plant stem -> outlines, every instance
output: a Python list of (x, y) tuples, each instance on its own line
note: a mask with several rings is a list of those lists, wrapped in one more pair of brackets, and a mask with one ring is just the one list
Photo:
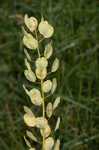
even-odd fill
[[(45, 117), (45, 98), (43, 88), (43, 80), (41, 78), (41, 88), (42, 102), (42, 110), (43, 108), (42, 113), (44, 119)], [(44, 128), (43, 130), (43, 139), (42, 146), (42, 150), (44, 150), (45, 141), (45, 137)], [(37, 49), (38, 55), (39, 59), (41, 56), (39, 48), (39, 45)], [(39, 44), (37, 33), (36, 29), (35, 31), (36, 39), (38, 42)]]

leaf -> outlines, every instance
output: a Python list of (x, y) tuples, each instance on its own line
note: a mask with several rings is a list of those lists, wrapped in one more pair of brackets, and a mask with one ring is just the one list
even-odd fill
[(27, 33), (27, 35), (24, 35), (23, 40), (24, 45), (28, 48), (32, 50), (35, 49), (39, 48), (38, 47), (38, 42), (31, 34)]
[(54, 102), (53, 107), (53, 112), (56, 108), (56, 106), (57, 108), (60, 102), (60, 97), (57, 97)]
[(24, 106), (24, 109), (25, 113), (29, 114), (34, 117), (35, 117), (35, 116), (31, 110), (31, 109), (26, 106)]
[(60, 117), (58, 117), (56, 124), (55, 131), (59, 128), (60, 122)]
[(45, 77), (47, 76), (47, 69), (46, 68), (42, 69), (37, 68), (36, 70), (36, 74), (37, 78), (42, 80), (46, 78)]
[(49, 43), (45, 46), (45, 48), (44, 55), (46, 59), (49, 59), (51, 56), (53, 52), (53, 50), (51, 42)]
[(50, 135), (51, 131), (51, 129), (49, 125), (46, 125), (44, 129), (40, 129), (41, 134), (43, 137), (43, 132), (44, 130), (44, 134), (46, 138)]
[(44, 82), (43, 83), (42, 87), (44, 92), (46, 93), (50, 91), (52, 87), (52, 82), (49, 80), (48, 80)]
[(51, 117), (53, 112), (52, 103), (48, 103), (47, 107), (46, 108), (46, 113), (48, 118), (50, 118)]
[(31, 148), (31, 144), (30, 143), (26, 138), (24, 135), (24, 140), (26, 144), (29, 148)]
[(53, 78), (52, 82), (52, 86), (51, 93), (52, 95), (54, 93), (57, 87), (57, 82), (56, 78)]
[(58, 138), (55, 144), (54, 150), (60, 150), (60, 140)]
[(39, 141), (37, 139), (33, 134), (33, 133), (27, 130), (26, 133), (29, 138), (36, 142)]
[(31, 61), (31, 58), (27, 50), (24, 48), (24, 52), (28, 60)]
[(35, 125), (35, 116), (34, 118), (31, 114), (25, 113), (24, 116), (24, 122), (25, 122), (27, 126), (34, 127)]
[(27, 68), (24, 72), (24, 74), (27, 80), (29, 80), (31, 82), (35, 82), (36, 81), (36, 77), (33, 71), (31, 70), (27, 70)]
[(56, 72), (59, 67), (59, 62), (58, 58), (55, 58), (55, 59), (52, 65), (51, 72)]
[(35, 17), (31, 17), (29, 18), (27, 14), (25, 14), (24, 21), (29, 30), (32, 32), (35, 30), (36, 30), (38, 23), (37, 19)]
[(40, 57), (42, 58), (37, 58), (36, 63), (36, 68), (39, 69), (44, 69), (48, 66), (48, 62), (46, 58), (44, 57)]
[(48, 137), (45, 141), (44, 150), (52, 150), (52, 149), (54, 145), (54, 139), (52, 137)]
[(47, 21), (41, 20), (40, 24), (39, 25), (38, 29), (41, 35), (42, 34), (45, 38), (49, 38), (53, 35), (54, 29), (50, 24), (49, 25)]
[(36, 127), (42, 129), (40, 128), (45, 128), (48, 123), (48, 122), (45, 118), (41, 117), (37, 117), (36, 120)]

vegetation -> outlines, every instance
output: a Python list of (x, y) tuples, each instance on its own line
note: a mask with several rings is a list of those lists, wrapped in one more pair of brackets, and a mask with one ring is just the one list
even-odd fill
[[(0, 27), (1, 31), (0, 42), (0, 65), (1, 63), (0, 72), (0, 150), (4, 149), (7, 150), (26, 150), (27, 148), (25, 143), (23, 137), (27, 128), (25, 125), (23, 120), (24, 110), (23, 106), (25, 105), (29, 107), (34, 111), (34, 106), (31, 106), (30, 99), (26, 95), (22, 86), (24, 82), (26, 87), (32, 89), (32, 84), (25, 80), (24, 73), (25, 66), (24, 63), (24, 50), (22, 42), (22, 38), (23, 36), (21, 28), (23, 24), (23, 18), (26, 13), (30, 16), (35, 16), (40, 21), (42, 14), (47, 21), (53, 26), (55, 31), (52, 37), (53, 51), (54, 51), (53, 56), (50, 63), (52, 64), (55, 58), (58, 57), (60, 61), (60, 65), (59, 70), (55, 73), (58, 83), (58, 87), (53, 97), (52, 102), (58, 96), (62, 99), (59, 107), (54, 113), (54, 118), (50, 121), (53, 128), (56, 123), (58, 115), (61, 119), (60, 128), (56, 131), (55, 140), (59, 137), (61, 142), (60, 149), (63, 150), (98, 150), (99, 148), (99, 81), (99, 46), (98, 41), (99, 37), (98, 20), (99, 6), (97, 0), (92, 1), (86, 0), (75, 1), (71, 0), (53, 0), (55, 1), (49, 0), (38, 1), (24, 0), (9, 0), (5, 1), (1, 0), (0, 3)], [(36, 115), (39, 116), (39, 109), (36, 110)], [(37, 56), (32, 56), (34, 60)], [(37, 143), (33, 143), (34, 146)]]

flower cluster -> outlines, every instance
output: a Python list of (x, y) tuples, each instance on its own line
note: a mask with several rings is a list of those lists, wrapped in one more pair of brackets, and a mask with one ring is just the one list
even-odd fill
[[(42, 116), (36, 117), (35, 116), (35, 115), (29, 107), (25, 106), (24, 107), (25, 114), (24, 115), (24, 121), (28, 127), (34, 127), (39, 129), (42, 137), (42, 141), (39, 141), (32, 132), (27, 130), (26, 133), (27, 137), (31, 139), (33, 141), (38, 143), (42, 145), (42, 150), (50, 150), (54, 149), (55, 150), (59, 150), (60, 148), (60, 141), (58, 138), (55, 143), (53, 136), (52, 138), (51, 133), (52, 131), (48, 121), (52, 116), (54, 111), (58, 106), (60, 102), (60, 97), (57, 97), (54, 102), (55, 103), (50, 102), (46, 104), (45, 97), (45, 95), (51, 96), (55, 91), (57, 87), (57, 80), (58, 79), (54, 78), (51, 80), (45, 80), (48, 75), (47, 69), (48, 65), (49, 58), (53, 55), (53, 49), (51, 41), (47, 44), (45, 46), (44, 52), (42, 56), (39, 47), (39, 39), (38, 35), (42, 36), (43, 39), (49, 38), (53, 35), (54, 31), (54, 29), (47, 21), (42, 18), (40, 23), (38, 25), (38, 22), (36, 18), (32, 17), (29, 18), (27, 14), (26, 14), (24, 18), (24, 21), (26, 26), (28, 30), (28, 33), (23, 27), (23, 35), (24, 33), (23, 40), (23, 44), (24, 44), (26, 48), (24, 50), (25, 56), (26, 54), (25, 63), (26, 69), (24, 70), (24, 74), (27, 80), (33, 83), (37, 82), (36, 81), (40, 82), (40, 88), (33, 88), (29, 91), (23, 84), (23, 87), (26, 93), (29, 97), (31, 101), (32, 104), (36, 106), (42, 107), (43, 113), (42, 111)], [(28, 52), (28, 49), (33, 50), (38, 53), (38, 57), (35, 61), (34, 65), (35, 70), (34, 71), (32, 70), (30, 62), (32, 62), (32, 60)], [(59, 61), (56, 57), (52, 65), (50, 73), (56, 72), (59, 67)], [(24, 135), (24, 139), (29, 149), (30, 150), (36, 150), (36, 148), (32, 147), (31, 144), (25, 136)], [(59, 127), (60, 121), (60, 117), (58, 117), (57, 120), (56, 125), (54, 130), (56, 131)]]

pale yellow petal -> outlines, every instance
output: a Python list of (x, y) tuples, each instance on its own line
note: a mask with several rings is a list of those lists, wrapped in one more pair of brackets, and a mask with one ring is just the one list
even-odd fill
[(46, 58), (44, 57), (40, 57), (42, 58), (37, 58), (36, 63), (36, 68), (43, 69), (47, 67), (48, 66), (48, 62)]
[(26, 138), (24, 135), (24, 140), (26, 144), (29, 148), (31, 148), (31, 144), (30, 143)]
[(53, 78), (52, 82), (52, 86), (51, 93), (52, 95), (54, 93), (57, 87), (57, 82), (56, 78)]
[(38, 79), (45, 79), (47, 75), (47, 69), (46, 68), (42, 69), (37, 68), (36, 71), (36, 75)]
[(35, 117), (31, 116), (31, 115), (27, 113), (25, 114), (24, 115), (24, 122), (25, 122), (27, 126), (34, 127), (35, 125)]
[(44, 150), (52, 150), (52, 149), (54, 145), (54, 139), (52, 137), (48, 137), (45, 141)]
[(36, 137), (35, 137), (31, 131), (26, 130), (26, 133), (29, 138), (36, 142), (38, 141)]
[(31, 58), (27, 50), (24, 48), (24, 52), (28, 60), (31, 61)]
[(56, 72), (59, 67), (59, 62), (58, 58), (55, 58), (55, 59), (52, 65), (51, 72)]
[(43, 82), (43, 91), (46, 93), (50, 91), (52, 87), (52, 82), (50, 80), (46, 80), (48, 81)]
[(47, 105), (46, 110), (47, 117), (50, 118), (51, 117), (53, 112), (52, 103), (50, 101)]
[(45, 128), (45, 127), (48, 123), (48, 122), (45, 118), (41, 117), (37, 117), (36, 120), (36, 127), (42, 129), (40, 128)]
[(60, 140), (58, 138), (55, 144), (54, 150), (60, 150)]
[(36, 149), (32, 147), (33, 148), (28, 149), (31, 150), (36, 150)]
[(39, 90), (35, 88), (34, 88), (30, 90), (28, 94), (29, 98), (30, 96), (31, 102), (35, 105), (40, 106), (42, 102), (42, 99), (41, 94)]
[(40, 130), (42, 137), (43, 135), (43, 130), (44, 130), (44, 134), (46, 138), (50, 135), (51, 131), (51, 129), (49, 125), (46, 125), (44, 129), (41, 129)]
[(24, 109), (25, 113), (26, 113), (34, 117), (35, 117), (35, 116), (29, 107), (25, 106), (24, 105)]
[(35, 82), (36, 81), (36, 77), (33, 71), (31, 70), (27, 70), (27, 68), (24, 72), (26, 79), (30, 81), (31, 82)]
[(38, 23), (37, 19), (35, 17), (31, 17), (29, 18), (27, 14), (26, 14), (24, 18), (24, 21), (29, 30), (32, 32), (35, 30), (36, 30)]
[(23, 40), (24, 45), (28, 48), (32, 50), (35, 49), (39, 48), (38, 47), (38, 42), (35, 38), (34, 39), (32, 35), (28, 33), (27, 35), (24, 35)]
[(60, 121), (60, 117), (59, 116), (56, 123), (55, 132), (58, 128), (59, 130)]
[(42, 34), (45, 38), (49, 38), (53, 35), (54, 29), (50, 24), (49, 25), (47, 21), (41, 21), (39, 25), (38, 29), (41, 35)]
[(26, 58), (24, 60), (26, 66), (28, 70), (31, 70), (30, 64)]
[(45, 46), (44, 55), (46, 59), (49, 59), (51, 56), (53, 52), (53, 48), (51, 42), (49, 43)]
[(53, 112), (56, 108), (56, 106), (57, 108), (60, 102), (60, 97), (58, 97), (54, 100), (56, 101), (53, 103)]

